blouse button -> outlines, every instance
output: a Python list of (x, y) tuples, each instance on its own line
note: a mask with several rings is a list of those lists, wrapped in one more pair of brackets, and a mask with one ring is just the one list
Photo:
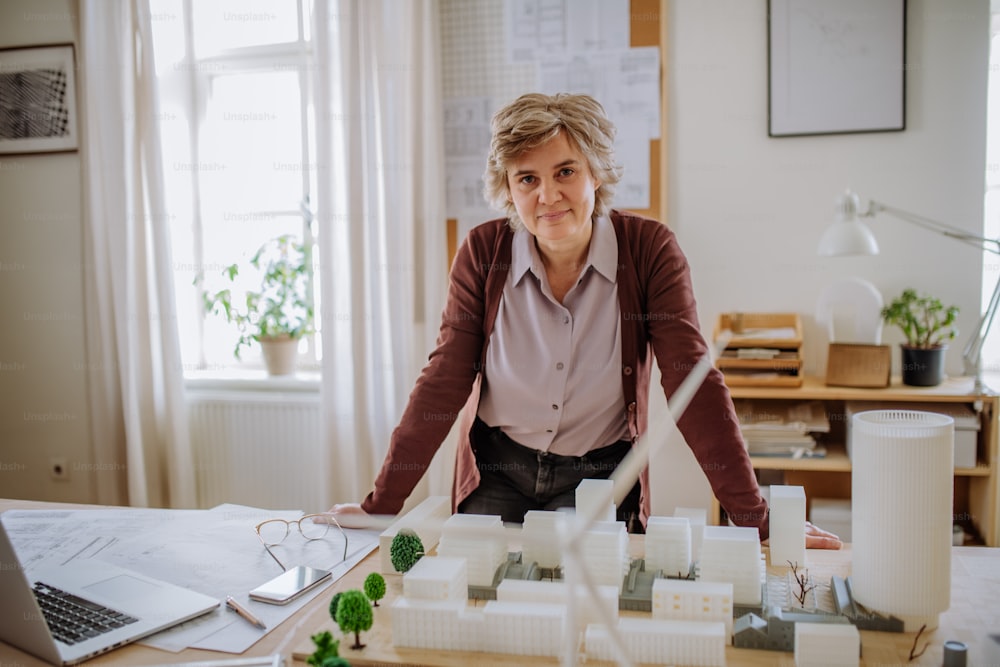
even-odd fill
[(633, 370), (631, 366), (625, 366), (623, 370), (624, 374), (628, 376), (632, 374)]
[(558, 410), (559, 408), (560, 407), (556, 404), (552, 404), (552, 409), (554, 410)]
[(558, 362), (556, 365), (556, 369), (558, 370), (562, 370), (564, 367), (564, 363), (562, 362)]

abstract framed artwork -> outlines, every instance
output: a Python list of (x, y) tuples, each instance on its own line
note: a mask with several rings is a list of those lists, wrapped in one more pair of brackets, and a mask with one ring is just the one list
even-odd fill
[(905, 129), (906, 0), (768, 0), (768, 97), (769, 135), (773, 137), (847, 133), (897, 131)]
[(68, 151), (78, 150), (78, 142), (74, 53), (72, 44), (36, 47), (0, 49), (0, 154), (13, 154)]

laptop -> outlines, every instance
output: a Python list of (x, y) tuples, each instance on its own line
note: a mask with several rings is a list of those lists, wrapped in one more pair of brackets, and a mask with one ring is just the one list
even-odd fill
[(216, 609), (220, 603), (217, 599), (107, 563), (91, 559), (75, 560), (56, 568), (32, 570), (29, 580), (18, 559), (2, 521), (0, 522), (0, 640), (56, 665), (72, 665)]

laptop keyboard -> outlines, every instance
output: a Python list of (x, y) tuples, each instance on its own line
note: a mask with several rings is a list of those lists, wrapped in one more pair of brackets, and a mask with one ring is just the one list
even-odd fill
[(39, 582), (34, 585), (34, 593), (51, 632), (56, 639), (70, 645), (98, 636), (137, 621), (134, 617), (97, 604), (43, 583)]

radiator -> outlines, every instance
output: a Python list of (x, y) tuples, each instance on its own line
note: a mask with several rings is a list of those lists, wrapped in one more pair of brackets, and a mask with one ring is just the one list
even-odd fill
[(308, 512), (325, 511), (322, 472), (323, 464), (319, 393), (309, 392), (228, 391), (220, 390), (187, 390), (187, 401), (199, 506), (207, 509), (222, 503), (233, 503), (265, 508), (302, 510)]

